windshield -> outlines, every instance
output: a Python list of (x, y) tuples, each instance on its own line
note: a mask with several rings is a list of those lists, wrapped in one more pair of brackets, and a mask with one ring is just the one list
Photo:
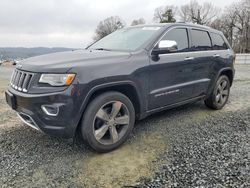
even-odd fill
[(137, 49), (150, 39), (153, 35), (157, 33), (157, 31), (162, 27), (152, 27), (147, 26), (143, 27), (135, 27), (125, 28), (118, 30), (111, 34), (103, 38), (92, 45), (87, 49), (107, 50), (111, 50), (130, 51), (134, 51)]

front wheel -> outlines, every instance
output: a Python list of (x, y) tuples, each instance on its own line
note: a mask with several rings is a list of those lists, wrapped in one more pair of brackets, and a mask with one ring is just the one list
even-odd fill
[(205, 101), (206, 106), (210, 108), (218, 110), (223, 108), (227, 102), (229, 97), (230, 91), (230, 83), (229, 78), (225, 75), (223, 75), (218, 78), (218, 79), (212, 93), (210, 95)]
[(96, 97), (88, 106), (84, 114), (81, 127), (82, 135), (84, 140), (95, 150), (99, 152), (107, 152), (113, 150), (118, 147), (125, 142), (133, 128), (135, 120), (135, 111), (133, 105), (129, 99), (124, 95), (118, 92), (107, 92)]

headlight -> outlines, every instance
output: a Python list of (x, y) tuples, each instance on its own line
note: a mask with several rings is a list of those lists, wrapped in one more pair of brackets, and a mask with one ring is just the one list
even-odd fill
[(46, 83), (51, 85), (52, 86), (67, 86), (71, 85), (71, 84), (73, 81), (75, 77), (75, 74), (42, 74), (39, 80), (39, 83)]

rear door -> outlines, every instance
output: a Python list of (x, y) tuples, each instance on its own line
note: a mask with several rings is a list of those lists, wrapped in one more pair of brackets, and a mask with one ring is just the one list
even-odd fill
[(191, 41), (190, 56), (194, 57), (193, 64), (193, 72), (192, 76), (193, 82), (193, 95), (194, 97), (198, 96), (205, 95), (208, 89), (210, 82), (210, 81), (213, 76), (213, 70), (212, 72), (214, 61), (214, 57), (215, 53), (212, 48), (212, 44), (210, 36), (208, 32), (208, 31), (200, 29), (194, 28), (190, 28), (189, 30)]

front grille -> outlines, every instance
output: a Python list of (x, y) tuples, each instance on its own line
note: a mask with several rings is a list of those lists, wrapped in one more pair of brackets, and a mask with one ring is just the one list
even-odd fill
[(28, 92), (28, 89), (30, 85), (33, 75), (32, 73), (26, 72), (16, 69), (15, 69), (12, 74), (10, 83), (11, 87), (15, 89), (16, 90), (23, 92)]

